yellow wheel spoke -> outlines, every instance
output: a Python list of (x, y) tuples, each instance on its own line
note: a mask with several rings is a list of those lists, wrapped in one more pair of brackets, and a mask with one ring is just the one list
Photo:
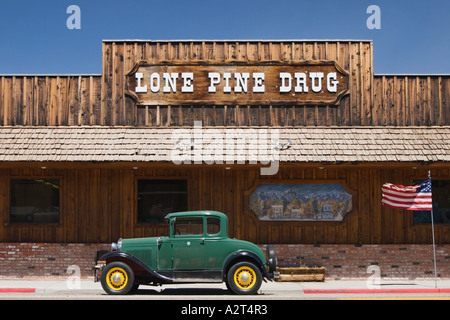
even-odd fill
[(241, 289), (246, 290), (250, 289), (255, 285), (256, 281), (256, 274), (254, 270), (246, 266), (243, 266), (236, 270), (234, 277), (235, 285)]
[(109, 270), (106, 276), (107, 283), (109, 287), (110, 288), (114, 290), (121, 290), (127, 285), (128, 279), (126, 272), (121, 268), (117, 267), (110, 270)]

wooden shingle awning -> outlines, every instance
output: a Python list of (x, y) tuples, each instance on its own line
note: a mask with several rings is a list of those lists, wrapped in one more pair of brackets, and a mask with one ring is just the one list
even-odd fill
[(101, 127), (76, 127), (0, 127), (0, 162), (173, 162), (174, 156), (194, 160), (201, 152), (199, 148), (205, 150), (205, 154), (213, 154), (212, 161), (220, 159), (236, 163), (245, 163), (253, 161), (260, 161), (259, 154), (272, 156), (275, 152), (280, 162), (312, 162), (331, 163), (354, 162), (450, 162), (450, 127), (307, 127), (288, 128), (284, 127), (270, 128), (257, 127), (161, 128)]

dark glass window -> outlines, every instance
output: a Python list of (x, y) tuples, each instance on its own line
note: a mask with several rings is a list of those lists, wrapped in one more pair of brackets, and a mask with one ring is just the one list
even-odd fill
[[(433, 217), (434, 223), (450, 223), (450, 180), (432, 180), (432, 189), (433, 211)], [(431, 223), (431, 216), (430, 211), (415, 211), (413, 217), (414, 224), (427, 223)], [(418, 183), (421, 181), (416, 181), (413, 183)]]
[(10, 223), (59, 223), (60, 207), (60, 182), (56, 179), (22, 179), (20, 180), (11, 180), (10, 205)]
[(175, 235), (203, 235), (203, 218), (199, 218), (193, 217), (191, 218), (177, 218), (175, 222)]
[(138, 222), (148, 222), (157, 223), (164, 222), (164, 218), (167, 214), (175, 212), (187, 211), (188, 209), (187, 180), (138, 180)]
[(208, 217), (207, 220), (207, 233), (210, 235), (215, 235), (220, 233), (220, 219), (213, 217)]

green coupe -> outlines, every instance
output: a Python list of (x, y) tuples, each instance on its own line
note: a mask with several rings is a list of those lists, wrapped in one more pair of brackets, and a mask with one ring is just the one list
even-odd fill
[(272, 280), (276, 274), (276, 258), (272, 245), (267, 246), (267, 258), (256, 244), (245, 241), (228, 238), (228, 220), (225, 214), (214, 211), (195, 211), (168, 214), (166, 218), (169, 223), (169, 236), (131, 239), (121, 239), (116, 243), (112, 243), (112, 251), (105, 254), (96, 261), (95, 272), (95, 281), (100, 281), (103, 288), (108, 294), (127, 294), (137, 289), (140, 284), (147, 285), (156, 285), (180, 283), (225, 283), (230, 291), (237, 294), (256, 294), (265, 278)]

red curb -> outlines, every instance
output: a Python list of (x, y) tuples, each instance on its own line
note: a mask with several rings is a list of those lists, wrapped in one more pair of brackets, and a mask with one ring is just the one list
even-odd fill
[(0, 293), (35, 293), (36, 291), (36, 289), (34, 288), (0, 288)]
[(450, 288), (426, 289), (427, 288), (423, 289), (303, 289), (303, 294), (340, 294), (338, 293), (345, 294), (364, 294), (381, 293), (379, 294), (388, 293), (450, 293)]

